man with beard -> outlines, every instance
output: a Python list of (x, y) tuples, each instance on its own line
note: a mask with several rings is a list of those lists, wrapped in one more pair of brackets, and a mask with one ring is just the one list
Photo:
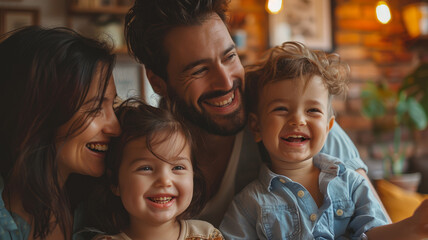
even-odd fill
[[(125, 34), (129, 50), (139, 62), (145, 65), (147, 76), (155, 92), (174, 103), (175, 110), (191, 122), (198, 136), (196, 158), (206, 180), (208, 203), (199, 217), (218, 226), (235, 193), (239, 192), (243, 187), (257, 177), (261, 160), (257, 148), (249, 131), (244, 130), (247, 120), (244, 104), (244, 70), (237, 54), (237, 50), (225, 24), (228, 0), (137, 0), (126, 16)], [(360, 158), (358, 152), (350, 139), (338, 125), (334, 124), (322, 152), (344, 159), (346, 165), (366, 177), (367, 168)]]

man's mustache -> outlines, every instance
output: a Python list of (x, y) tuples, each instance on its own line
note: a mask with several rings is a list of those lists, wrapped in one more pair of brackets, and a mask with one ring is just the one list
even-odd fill
[(208, 99), (224, 96), (225, 95), (236, 90), (236, 89), (241, 87), (241, 80), (237, 80), (239, 79), (233, 81), (233, 85), (231, 89), (232, 90), (225, 91), (219, 90), (206, 93), (203, 94), (199, 97), (198, 102), (199, 103), (200, 103)]

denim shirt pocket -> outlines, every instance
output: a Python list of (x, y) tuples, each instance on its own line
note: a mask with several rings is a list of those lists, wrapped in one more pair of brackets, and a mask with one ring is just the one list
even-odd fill
[(334, 227), (335, 236), (337, 236), (346, 235), (348, 226), (353, 215), (354, 215), (355, 207), (352, 201), (350, 200), (341, 200), (333, 202), (333, 203)]
[(262, 226), (268, 239), (299, 239), (299, 235), (301, 231), (299, 220), (299, 215), (298, 211), (295, 207), (291, 206), (283, 205), (268, 205), (262, 206), (262, 217), (261, 215)]

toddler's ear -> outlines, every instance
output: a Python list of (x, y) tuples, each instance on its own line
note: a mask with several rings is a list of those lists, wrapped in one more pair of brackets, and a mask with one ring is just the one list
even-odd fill
[(253, 113), (249, 113), (248, 123), (251, 131), (253, 134), (255, 142), (259, 142), (262, 141), (260, 130), (259, 123), (257, 115)]
[(333, 126), (335, 121), (335, 117), (333, 116), (332, 116), (329, 121), (328, 124), (327, 128), (328, 127), (327, 131), (328, 129), (328, 133), (332, 128)]

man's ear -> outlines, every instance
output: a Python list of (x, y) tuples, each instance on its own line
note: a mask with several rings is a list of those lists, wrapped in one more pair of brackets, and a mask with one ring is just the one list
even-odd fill
[(155, 93), (159, 94), (160, 96), (165, 97), (167, 96), (167, 86), (165, 80), (160, 77), (154, 73), (153, 72), (152, 70), (148, 69), (146, 69), (146, 74), (149, 81)]
[(257, 115), (253, 113), (249, 113), (248, 119), (248, 123), (251, 131), (253, 134), (255, 142), (259, 142), (263, 140), (262, 139), (260, 129), (259, 121)]
[(333, 116), (332, 116), (329, 121), (328, 124), (327, 128), (328, 127), (327, 131), (328, 129), (328, 133), (332, 128), (333, 126), (335, 121), (335, 117)]

